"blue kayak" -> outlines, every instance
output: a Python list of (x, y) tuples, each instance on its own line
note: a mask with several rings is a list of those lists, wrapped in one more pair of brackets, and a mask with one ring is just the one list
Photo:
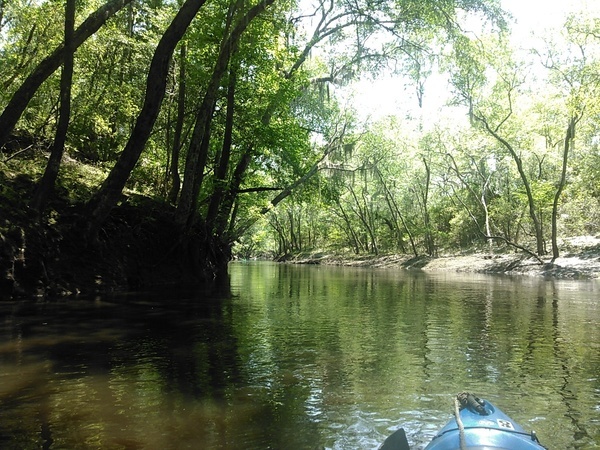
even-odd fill
[[(442, 428), (425, 448), (425, 450), (460, 450), (464, 449), (475, 450), (542, 450), (546, 448), (540, 444), (535, 432), (527, 432), (498, 408), (491, 403), (468, 393), (462, 393), (457, 396), (457, 414)], [(386, 439), (380, 450), (410, 450), (404, 430), (400, 429)]]

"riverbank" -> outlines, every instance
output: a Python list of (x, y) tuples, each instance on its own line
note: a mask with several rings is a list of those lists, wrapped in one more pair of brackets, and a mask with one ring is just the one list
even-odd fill
[(526, 255), (514, 253), (483, 253), (453, 254), (443, 255), (433, 258), (425, 256), (413, 257), (409, 255), (364, 255), (360, 256), (338, 255), (319, 253), (300, 255), (288, 262), (299, 264), (315, 264), (381, 268), (417, 269), (427, 271), (444, 271), (535, 276), (565, 279), (600, 279), (600, 237), (588, 236), (581, 236), (565, 239), (562, 243), (562, 255), (553, 262), (551, 257), (542, 258), (543, 264)]
[[(90, 197), (90, 188), (81, 184), (76, 171), (59, 187), (42, 221), (29, 209), (27, 199), (31, 198), (35, 186), (34, 177), (0, 171), (0, 295), (0, 299), (59, 297), (77, 295), (89, 295), (150, 288), (175, 283), (207, 282), (211, 277), (201, 277), (203, 271), (208, 272), (206, 264), (200, 263), (196, 256), (203, 252), (196, 252), (188, 246), (181, 249), (172, 219), (172, 210), (170, 206), (141, 195), (130, 192), (124, 195), (120, 206), (114, 209), (97, 242), (87, 242), (80, 230), (85, 207), (85, 199)], [(576, 279), (600, 279), (600, 237), (585, 236), (566, 239), (560, 243), (562, 256), (553, 262), (547, 256), (543, 264), (522, 254), (504, 252), (448, 254), (434, 258), (403, 255), (362, 255), (319, 253), (301, 255), (287, 261), (296, 263), (380, 267), (393, 267), (410, 270), (513, 274)], [(204, 248), (205, 242), (198, 239), (194, 248)], [(194, 264), (183, 263), (182, 254), (187, 256)]]
[(230, 243), (212, 236), (199, 220), (184, 236), (174, 218), (175, 208), (162, 197), (143, 190), (124, 189), (119, 201), (94, 237), (85, 232), (91, 217), (90, 200), (108, 174), (105, 168), (77, 161), (65, 154), (56, 184), (42, 212), (32, 209), (30, 204), (47, 163), (47, 155), (43, 146), (36, 148), (31, 146), (19, 152), (17, 159), (0, 152), (0, 301), (21, 298), (52, 298), (82, 295), (86, 296), (151, 289), (168, 285), (203, 285), (221, 280), (226, 273), (230, 252)]

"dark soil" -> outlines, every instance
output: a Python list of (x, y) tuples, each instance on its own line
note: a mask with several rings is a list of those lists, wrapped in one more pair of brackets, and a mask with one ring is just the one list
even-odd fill
[[(13, 179), (5, 177), (0, 182), (0, 300), (37, 297), (53, 297), (129, 291), (177, 283), (201, 283), (213, 278), (214, 271), (189, 255), (195, 247), (193, 242), (186, 242), (185, 247), (173, 231), (172, 210), (169, 206), (142, 196), (127, 195), (114, 211), (93, 242), (86, 241), (83, 234), (85, 207), (83, 203), (70, 202), (58, 196), (54, 198), (41, 221), (23, 199), (29, 199), (35, 184), (28, 177), (18, 176)], [(205, 242), (197, 242), (196, 247), (200, 248)], [(192, 258), (196, 263), (190, 264)]]

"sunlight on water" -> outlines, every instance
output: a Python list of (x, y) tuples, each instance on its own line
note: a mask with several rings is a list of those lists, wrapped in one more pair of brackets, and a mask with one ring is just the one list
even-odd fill
[(453, 394), (468, 389), (494, 402), (527, 429), (533, 429), (553, 449), (591, 449), (600, 447), (600, 311), (597, 283), (463, 275), (411, 273), (388, 270), (288, 266), (266, 263), (233, 263), (230, 290), (168, 293), (49, 303), (0, 303), (0, 449), (156, 449), (179, 448), (208, 449), (373, 449), (400, 425), (405, 428), (413, 449), (422, 449), (451, 415)]

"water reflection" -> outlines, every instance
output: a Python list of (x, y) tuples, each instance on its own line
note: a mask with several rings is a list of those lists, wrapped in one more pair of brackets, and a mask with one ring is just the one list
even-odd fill
[(414, 273), (396, 271), (235, 263), (230, 266), (230, 289), (199, 292), (178, 291), (84, 301), (0, 304), (0, 449), (180, 449), (268, 449), (375, 448), (391, 430), (404, 425), (415, 448), (421, 448), (450, 416), (452, 394), (467, 389), (488, 397), (527, 428), (534, 428), (545, 442), (555, 449), (600, 448), (600, 311), (596, 282), (556, 282), (530, 279)]

